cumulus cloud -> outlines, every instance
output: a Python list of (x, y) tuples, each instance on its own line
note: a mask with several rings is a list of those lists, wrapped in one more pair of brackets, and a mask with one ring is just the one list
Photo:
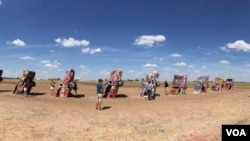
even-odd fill
[(54, 68), (55, 69), (60, 67), (58, 66), (62, 65), (56, 60), (52, 61), (52, 62), (49, 60), (43, 60), (39, 62), (45, 65), (44, 66), (44, 67), (49, 68)]
[(19, 39), (18, 39), (11, 41), (7, 41), (7, 44), (10, 45), (21, 46), (25, 46), (25, 42)]
[(158, 67), (157, 64), (152, 64), (148, 63), (144, 65), (143, 66), (143, 67), (150, 68), (154, 67)]
[(87, 48), (82, 48), (82, 52), (85, 53), (89, 53), (90, 52), (90, 48), (89, 47)]
[(93, 49), (92, 49), (88, 47), (86, 48), (82, 48), (82, 53), (86, 53), (93, 54), (98, 53), (103, 51), (99, 48)]
[(35, 58), (28, 56), (23, 56), (21, 57), (20, 58), (20, 59), (25, 60), (33, 60)]
[(246, 42), (243, 40), (238, 40), (233, 43), (227, 43), (225, 46), (221, 47), (221, 49), (227, 52), (229, 52), (231, 50), (241, 51), (246, 52), (250, 52), (250, 44)]
[(93, 54), (103, 51), (99, 48), (95, 48), (97, 49), (91, 49), (90, 54)]
[(221, 64), (230, 64), (230, 62), (226, 60), (222, 60), (218, 62)]
[(179, 67), (183, 67), (188, 65), (184, 62), (177, 62), (179, 63), (175, 63), (174, 65)]
[(180, 57), (181, 57), (181, 55), (176, 53), (169, 55), (169, 57), (177, 57), (175, 58)]
[(59, 38), (55, 39), (55, 42), (58, 44), (63, 46), (64, 47), (68, 47), (83, 46), (87, 46), (91, 43), (89, 41), (85, 40), (78, 40), (71, 37), (70, 37), (67, 39), (63, 38), (65, 39)]
[(154, 46), (155, 44), (165, 41), (166, 39), (164, 35), (143, 35), (139, 37), (135, 40), (134, 45), (145, 46), (146, 48), (150, 48)]

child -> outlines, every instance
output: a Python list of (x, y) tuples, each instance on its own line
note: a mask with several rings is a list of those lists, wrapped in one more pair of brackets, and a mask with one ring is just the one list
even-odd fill
[(50, 88), (51, 90), (51, 96), (55, 95), (54, 94), (55, 82), (52, 80)]

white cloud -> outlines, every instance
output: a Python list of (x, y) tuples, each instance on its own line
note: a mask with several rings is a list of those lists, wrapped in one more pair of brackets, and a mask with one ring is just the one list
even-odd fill
[(60, 38), (58, 38), (56, 39), (55, 40), (56, 43), (61, 43), (62, 41), (62, 39)]
[(226, 60), (222, 60), (218, 62), (221, 64), (230, 64), (230, 62)]
[(176, 65), (174, 66), (183, 67), (188, 65), (184, 62), (179, 62), (173, 65)]
[(143, 65), (143, 67), (151, 68), (154, 67), (158, 67), (157, 64), (152, 64), (148, 63), (148, 64)]
[(91, 49), (90, 54), (94, 54), (102, 51), (101, 50), (100, 48), (95, 48), (97, 49)]
[(107, 71), (100, 71), (100, 75), (101, 74), (109, 75), (111, 73)]
[(89, 53), (90, 52), (90, 48), (89, 47), (87, 48), (82, 48), (82, 52), (85, 53)]
[(0, 0), (0, 5), (2, 5), (2, 0)]
[(86, 48), (82, 48), (82, 53), (86, 53), (93, 54), (98, 53), (103, 51), (99, 48), (93, 49), (92, 49), (88, 47)]
[(33, 60), (35, 58), (28, 56), (23, 56), (21, 57), (20, 58), (20, 59), (25, 60)]
[(19, 39), (18, 39), (11, 41), (7, 41), (7, 44), (10, 45), (21, 46), (25, 46), (25, 42)]
[(49, 68), (55, 68), (53, 69), (58, 68), (60, 67), (58, 66), (62, 65), (56, 60), (55, 59), (52, 63), (50, 60), (44, 60), (40, 61), (40, 63), (44, 64), (44, 67)]
[(231, 50), (241, 51), (246, 52), (250, 52), (250, 44), (245, 42), (244, 40), (238, 40), (233, 43), (229, 43), (222, 47), (220, 48), (223, 50), (227, 52), (229, 52)]
[(143, 35), (139, 37), (135, 40), (134, 45), (139, 45), (147, 47), (145, 48), (149, 48), (153, 47), (156, 43), (159, 43), (165, 41), (166, 39), (164, 35)]
[(50, 63), (50, 60), (43, 60), (39, 62), (43, 64)]
[(65, 47), (69, 47), (82, 46), (87, 46), (91, 43), (89, 41), (85, 40), (77, 40), (71, 37), (70, 37), (67, 39), (64, 38), (64, 39), (59, 38), (55, 39), (55, 42)]
[(169, 55), (169, 57), (181, 57), (181, 55), (176, 53)]
[(88, 73), (89, 71), (88, 67), (87, 67), (83, 65), (78, 66), (80, 67), (83, 73)]

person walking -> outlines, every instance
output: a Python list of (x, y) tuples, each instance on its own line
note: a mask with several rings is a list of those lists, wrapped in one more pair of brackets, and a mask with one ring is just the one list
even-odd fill
[(98, 110), (102, 110), (101, 106), (103, 98), (103, 88), (102, 84), (103, 80), (102, 79), (98, 79), (98, 83), (96, 85), (97, 101), (96, 106), (97, 111)]
[(167, 81), (165, 81), (164, 85), (165, 95), (168, 95), (168, 89), (169, 85)]

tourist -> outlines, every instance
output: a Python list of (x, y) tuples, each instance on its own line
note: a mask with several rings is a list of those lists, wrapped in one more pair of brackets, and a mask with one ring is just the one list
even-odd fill
[(73, 84), (74, 85), (70, 85), (70, 89), (71, 87), (74, 91), (75, 95), (77, 95), (77, 84), (76, 81), (72, 82)]
[(167, 81), (165, 81), (164, 85), (165, 95), (168, 95), (168, 89), (169, 85)]
[(51, 91), (51, 96), (55, 95), (54, 94), (55, 83), (52, 79), (50, 87)]
[(98, 79), (98, 83), (96, 84), (96, 88), (97, 92), (96, 90), (97, 96), (97, 98), (96, 109), (101, 110), (102, 109), (101, 106), (103, 98), (103, 89), (102, 82), (103, 80), (102, 79)]
[(28, 90), (29, 82), (30, 81), (26, 80), (23, 85), (23, 87), (24, 95), (27, 96), (28, 92), (27, 93)]
[(148, 100), (152, 100), (152, 95), (153, 85), (151, 81), (147, 81), (149, 82), (147, 83), (146, 88), (148, 96)]

